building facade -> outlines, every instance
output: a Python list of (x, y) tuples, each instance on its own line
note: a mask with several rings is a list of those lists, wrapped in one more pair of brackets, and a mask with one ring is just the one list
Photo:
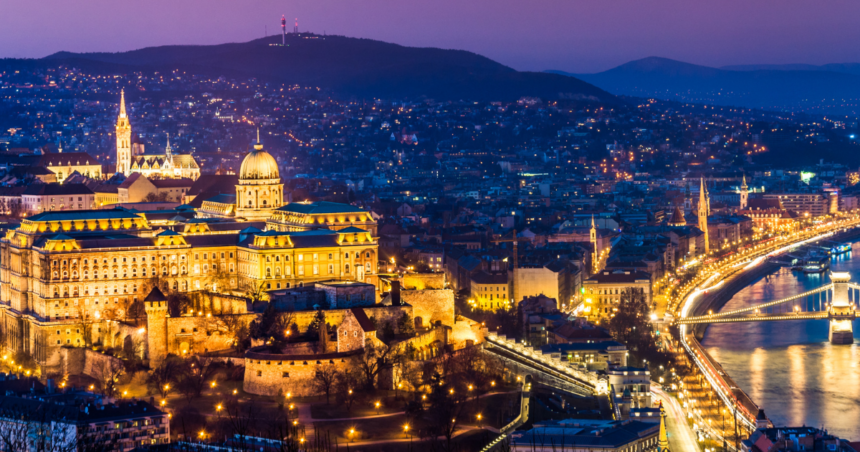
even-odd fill
[(647, 304), (651, 305), (651, 276), (644, 272), (635, 272), (619, 270), (615, 271), (604, 270), (583, 281), (583, 285), (585, 300), (585, 314), (592, 320), (609, 319), (617, 310), (622, 298), (632, 293), (642, 296)]
[[(144, 213), (117, 208), (109, 210), (56, 211), (44, 212), (24, 219), (18, 227), (7, 229), (0, 243), (0, 328), (9, 350), (29, 352), (41, 364), (48, 364), (62, 345), (85, 345), (98, 341), (105, 320), (125, 320), (135, 312), (141, 313), (144, 299), (157, 287), (163, 291), (192, 292), (203, 290), (227, 295), (240, 296), (323, 281), (359, 281), (377, 286), (378, 245), (370, 232), (354, 227), (337, 230), (322, 228), (300, 231), (263, 231), (264, 223), (239, 222), (231, 218), (178, 220), (166, 228), (152, 226)], [(66, 336), (58, 336), (56, 331), (70, 331)], [(344, 206), (344, 211), (353, 212), (353, 206)], [(328, 207), (336, 215), (335, 206)]]

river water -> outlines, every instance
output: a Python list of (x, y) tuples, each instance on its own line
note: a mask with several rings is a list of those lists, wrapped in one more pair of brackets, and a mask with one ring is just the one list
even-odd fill
[[(806, 426), (823, 427), (842, 438), (854, 441), (860, 440), (860, 342), (860, 320), (854, 321), (855, 341), (853, 345), (831, 345), (828, 341), (828, 322), (824, 320), (789, 321), (716, 324), (707, 329), (702, 344), (715, 359), (720, 362), (733, 379), (766, 413), (776, 426)], [(759, 280), (739, 292), (724, 306), (723, 310), (732, 310), (786, 297), (816, 288), (830, 282), (828, 275), (806, 275), (783, 268), (777, 272)], [(831, 270), (850, 272), (853, 282), (860, 282), (860, 242), (854, 242), (851, 252), (832, 258)]]

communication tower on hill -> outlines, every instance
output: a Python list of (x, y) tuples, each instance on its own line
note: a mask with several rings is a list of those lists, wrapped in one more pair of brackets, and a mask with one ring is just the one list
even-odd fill
[(298, 34), (298, 19), (296, 18), (293, 32), (296, 34)]
[(281, 25), (282, 29), (282, 46), (285, 46), (286, 30), (286, 22), (285, 15), (282, 15)]

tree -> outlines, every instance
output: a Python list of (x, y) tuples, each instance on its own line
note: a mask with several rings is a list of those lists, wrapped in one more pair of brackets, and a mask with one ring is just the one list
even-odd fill
[(236, 314), (225, 314), (223, 315), (215, 315), (206, 317), (206, 329), (208, 333), (217, 332), (226, 338), (227, 344), (238, 352), (242, 352), (250, 346), (251, 330), (246, 319), (242, 315)]
[(412, 318), (408, 313), (404, 311), (400, 317), (397, 322), (397, 328), (400, 334), (409, 335), (414, 335), (415, 331), (414, 322)]
[(93, 376), (98, 383), (104, 395), (108, 397), (114, 397), (117, 391), (117, 387), (120, 377), (125, 374), (125, 365), (119, 360), (114, 358), (106, 357), (101, 363), (93, 366)]
[(167, 192), (162, 192), (158, 193), (154, 192), (150, 192), (143, 198), (143, 202), (166, 202), (171, 200), (170, 194)]
[(368, 389), (372, 389), (375, 387), (377, 378), (381, 371), (387, 369), (394, 367), (395, 363), (399, 361), (402, 354), (398, 347), (381, 343), (376, 343), (369, 338), (366, 342), (363, 354), (358, 356), (358, 363), (357, 367), (362, 374), (364, 381), (364, 386)]
[(171, 291), (167, 297), (168, 314), (172, 317), (179, 317), (189, 309), (192, 305), (191, 299), (186, 293)]
[(361, 379), (359, 373), (351, 366), (349, 366), (337, 374), (335, 389), (336, 400), (340, 403), (346, 405), (348, 412), (351, 412), (351, 407), (357, 396), (357, 391)]
[(146, 313), (144, 304), (142, 300), (137, 300), (127, 305), (126, 310), (126, 320), (134, 324), (138, 325), (141, 320), (146, 318)]
[(158, 392), (162, 398), (166, 398), (169, 391), (169, 385), (175, 382), (178, 373), (182, 367), (182, 363), (175, 357), (171, 356), (162, 361), (160, 365), (151, 371), (147, 376), (146, 383), (151, 392)]
[(319, 340), (321, 326), (325, 324), (325, 314), (323, 310), (318, 310), (314, 318), (309, 325), (306, 331), (305, 335), (308, 339), (313, 340)]
[(431, 393), (429, 399), (430, 405), (427, 411), (430, 425), (431, 431), (434, 436), (441, 435), (446, 438), (446, 450), (451, 451), (452, 443), (452, 439), (457, 427), (460, 423), (465, 405), (465, 391), (461, 391), (455, 390), (451, 393), (451, 388), (443, 386), (441, 376), (435, 374), (431, 380)]
[(292, 312), (281, 312), (277, 311), (273, 303), (269, 303), (259, 320), (252, 323), (250, 327), (250, 336), (255, 339), (261, 339), (265, 340), (272, 339), (273, 343), (272, 345), (279, 348), (293, 333), (291, 328), (294, 324)]
[(337, 369), (334, 365), (329, 363), (317, 367), (312, 381), (313, 387), (316, 392), (323, 392), (326, 396), (326, 404), (329, 404), (331, 392), (335, 389), (336, 381), (337, 383), (338, 373)]
[(395, 331), (392, 322), (388, 321), (383, 323), (380, 333), (380, 340), (387, 343), (391, 341), (395, 338)]
[(654, 364), (660, 363), (667, 365), (671, 360), (671, 356), (659, 351), (652, 335), (649, 319), (650, 310), (644, 294), (634, 288), (627, 288), (620, 298), (618, 308), (609, 322), (609, 330), (614, 339), (626, 345), (633, 356), (640, 360), (645, 359)]
[(125, 360), (133, 363), (141, 359), (145, 350), (146, 344), (140, 335), (130, 335), (125, 337), (122, 349), (122, 356)]
[(200, 356), (196, 356), (186, 360), (178, 375), (177, 388), (186, 398), (189, 404), (194, 398), (199, 397), (217, 370), (212, 360), (208, 358)]
[(78, 330), (80, 329), (84, 342), (84, 347), (90, 347), (92, 344), (92, 327), (95, 319), (85, 310), (79, 305), (76, 312), (75, 324)]

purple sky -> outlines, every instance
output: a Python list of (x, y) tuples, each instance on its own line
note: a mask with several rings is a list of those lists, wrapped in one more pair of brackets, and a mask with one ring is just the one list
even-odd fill
[(520, 70), (560, 69), (577, 73), (604, 70), (634, 59), (655, 55), (706, 65), (774, 63), (825, 63), (860, 62), (860, 0), (419, 0), (309, 0), (287, 1), (257, 0), (5, 0), (0, 9), (0, 57), (41, 57), (57, 51), (120, 51), (165, 44), (210, 44), (251, 40), (262, 36), (266, 25), (270, 34), (276, 32), (282, 14), (299, 19), (300, 30), (368, 38), (414, 46), (429, 46), (471, 50)]

